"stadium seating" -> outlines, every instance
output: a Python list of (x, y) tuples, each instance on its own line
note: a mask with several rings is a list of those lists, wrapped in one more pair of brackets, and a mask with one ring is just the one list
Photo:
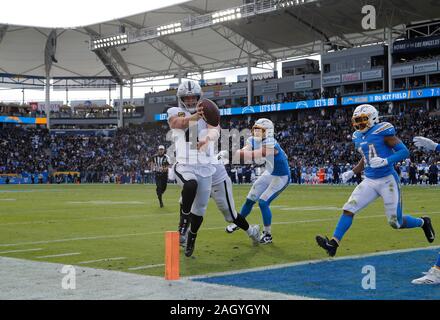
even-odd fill
[[(164, 123), (147, 126), (134, 126), (117, 130), (113, 137), (76, 135), (50, 135), (46, 129), (26, 129), (22, 127), (9, 127), (0, 131), (0, 174), (12, 173), (69, 172), (81, 172), (81, 182), (114, 182), (118, 179), (127, 182), (151, 182), (149, 175), (148, 158), (154, 154), (158, 145), (171, 145), (165, 138), (169, 127)], [(300, 170), (303, 166), (308, 170), (336, 165), (344, 168), (347, 164), (354, 165), (360, 159), (351, 142), (352, 129), (350, 123), (352, 108), (336, 108), (322, 115), (320, 110), (309, 110), (299, 113), (283, 113), (281, 119), (276, 121), (276, 137), (288, 155), (292, 169)], [(391, 122), (397, 127), (398, 136), (411, 148), (412, 162), (421, 163), (424, 159), (428, 165), (437, 163), (440, 159), (437, 155), (423, 154), (412, 148), (411, 139), (416, 135), (426, 135), (440, 141), (439, 130), (434, 130), (440, 116), (440, 112), (429, 112), (422, 108), (415, 108), (403, 113), (387, 114), (385, 109), (380, 112), (386, 116), (381, 120)], [(256, 116), (248, 118), (240, 117), (222, 117), (222, 128), (248, 129)], [(291, 120), (295, 115), (303, 120)], [(228, 167), (229, 171), (235, 171), (236, 167)], [(51, 182), (58, 182), (52, 178)]]

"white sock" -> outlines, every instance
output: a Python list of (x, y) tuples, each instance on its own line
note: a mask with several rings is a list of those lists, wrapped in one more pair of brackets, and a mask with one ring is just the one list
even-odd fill
[(271, 226), (264, 226), (264, 232), (271, 234)]

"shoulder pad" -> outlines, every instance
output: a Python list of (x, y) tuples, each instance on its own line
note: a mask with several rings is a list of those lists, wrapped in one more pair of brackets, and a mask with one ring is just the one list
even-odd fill
[(373, 134), (383, 136), (394, 136), (396, 133), (396, 131), (393, 125), (387, 122), (383, 122), (376, 125), (376, 126), (374, 129)]
[(359, 132), (357, 131), (355, 131), (352, 136), (352, 139), (353, 141), (359, 137)]
[(184, 117), (186, 114), (184, 110), (178, 107), (172, 107), (173, 108), (169, 108), (167, 111), (168, 118), (175, 116)]

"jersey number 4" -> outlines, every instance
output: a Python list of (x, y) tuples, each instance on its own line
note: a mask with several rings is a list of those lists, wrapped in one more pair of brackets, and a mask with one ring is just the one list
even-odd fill
[(364, 151), (363, 153), (362, 147), (359, 147), (359, 151), (363, 156), (363, 157), (365, 160), (367, 166), (369, 166), (369, 160), (373, 158), (378, 156), (374, 145), (373, 144), (369, 144), (368, 147), (369, 148), (368, 153), (368, 158), (366, 157)]

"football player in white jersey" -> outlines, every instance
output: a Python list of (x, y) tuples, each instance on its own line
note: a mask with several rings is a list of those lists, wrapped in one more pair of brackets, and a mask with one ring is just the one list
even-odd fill
[(256, 246), (260, 241), (260, 229), (259, 225), (249, 225), (245, 217), (242, 216), (237, 213), (233, 196), (231, 180), (225, 168), (223, 161), (227, 155), (227, 151), (222, 151), (217, 155), (217, 159), (221, 162), (216, 167), (216, 171), (212, 179), (212, 184), (211, 197), (215, 202), (218, 208), (224, 216), (226, 222), (233, 223), (241, 229), (245, 231)]
[(179, 86), (177, 92), (178, 107), (168, 108), (168, 122), (171, 129), (176, 155), (176, 162), (172, 169), (178, 184), (182, 186), (179, 231), (182, 238), (186, 238), (185, 254), (188, 258), (193, 254), (197, 233), (203, 221), (203, 217), (206, 211), (211, 191), (212, 181), (212, 175), (216, 172), (214, 146), (219, 137), (219, 128), (208, 125), (203, 119), (203, 110), (198, 104), (202, 97), (202, 90), (198, 82), (185, 80)]
[[(217, 207), (223, 215), (226, 222), (233, 223), (246, 232), (251, 239), (254, 245), (258, 245), (260, 241), (260, 229), (259, 225), (249, 225), (246, 219), (237, 213), (233, 196), (232, 182), (226, 170), (223, 162), (227, 155), (227, 151), (222, 151), (216, 156), (219, 162), (219, 163), (215, 165), (216, 171), (212, 177), (212, 187), (210, 196), (215, 202)], [(181, 246), (186, 246), (186, 235), (182, 235), (180, 241)], [(179, 201), (182, 202), (182, 197)]]
[[(439, 255), (436, 264), (427, 272), (425, 276), (413, 280), (412, 283), (415, 284), (440, 284), (440, 253)], [(428, 138), (419, 136), (414, 138), (414, 143), (416, 147), (423, 151), (431, 151), (431, 152), (435, 151), (440, 152), (440, 144), (435, 142)]]

